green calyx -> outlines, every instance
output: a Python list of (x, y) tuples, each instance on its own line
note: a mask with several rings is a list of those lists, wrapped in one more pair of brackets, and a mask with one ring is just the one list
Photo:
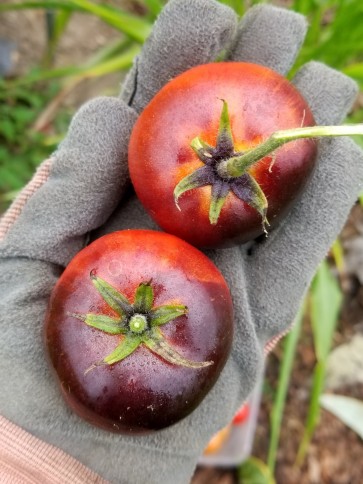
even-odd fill
[(111, 365), (121, 361), (131, 354), (142, 344), (168, 362), (177, 365), (197, 369), (212, 365), (213, 361), (198, 362), (187, 359), (177, 352), (166, 339), (159, 327), (168, 323), (179, 317), (187, 314), (187, 306), (175, 304), (154, 307), (154, 293), (150, 282), (143, 282), (137, 287), (133, 304), (120, 292), (92, 271), (90, 275), (93, 285), (107, 304), (118, 316), (113, 317), (102, 314), (83, 314), (71, 313), (70, 315), (80, 320), (89, 326), (109, 334), (120, 335), (120, 341), (117, 347), (100, 361), (93, 364), (85, 373), (101, 365)]
[(209, 220), (212, 225), (217, 223), (221, 212), (229, 193), (233, 193), (237, 197), (258, 211), (261, 216), (263, 229), (266, 233), (266, 227), (268, 223), (266, 215), (267, 211), (268, 203), (262, 189), (255, 179), (248, 171), (252, 165), (251, 163), (239, 170), (238, 175), (229, 173), (222, 169), (227, 161), (231, 163), (236, 159), (241, 159), (245, 154), (235, 150), (227, 104), (225, 100), (222, 100), (223, 104), (215, 147), (211, 146), (198, 137), (193, 139), (191, 143), (192, 148), (204, 165), (187, 176), (180, 181), (175, 188), (174, 193), (175, 204), (180, 208), (178, 203), (181, 195), (187, 191), (204, 186), (211, 185), (211, 200), (209, 212)]

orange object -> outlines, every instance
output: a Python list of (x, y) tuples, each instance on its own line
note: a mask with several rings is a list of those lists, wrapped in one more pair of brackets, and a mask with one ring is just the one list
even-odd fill
[(204, 454), (212, 454), (218, 452), (219, 450), (227, 439), (230, 433), (231, 427), (231, 425), (228, 425), (214, 435), (210, 441), (208, 445), (204, 451)]

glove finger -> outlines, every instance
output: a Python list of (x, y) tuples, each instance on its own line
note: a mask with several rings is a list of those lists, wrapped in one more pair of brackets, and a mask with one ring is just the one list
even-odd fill
[(313, 177), (301, 199), (280, 226), (258, 247), (250, 258), (248, 272), (251, 310), (256, 320), (257, 333), (266, 339), (281, 332), (289, 325), (312, 278), (319, 263), (325, 256), (344, 224), (362, 186), (363, 176), (363, 153), (350, 138), (333, 138), (319, 143), (319, 162)]
[(293, 64), (303, 42), (307, 28), (307, 23), (304, 16), (291, 11), (269, 5), (259, 5), (250, 9), (243, 18), (239, 25), (235, 43), (229, 53), (229, 60), (257, 63), (273, 69), (283, 75), (287, 73)]
[(128, 182), (127, 165), (127, 146), (132, 127), (136, 119), (136, 113), (117, 98), (101, 98), (90, 102), (80, 109), (72, 121), (68, 135), (52, 158), (49, 178), (32, 194), (0, 244), (0, 257), (24, 257), (51, 262), (64, 266), (84, 244), (85, 234), (104, 223), (117, 205)]
[(151, 99), (171, 78), (196, 65), (213, 61), (221, 51), (229, 45), (235, 33), (237, 22), (236, 14), (229, 8), (213, 0), (171, 0), (162, 11), (149, 38), (144, 45), (142, 52), (126, 79), (121, 95), (124, 100), (138, 112), (142, 111)]
[(294, 77), (293, 82), (298, 89), (305, 98), (309, 105), (313, 113), (317, 125), (323, 125), (338, 124), (342, 122), (350, 111), (358, 93), (358, 87), (355, 81), (338, 71), (318, 62), (309, 62), (302, 67)]

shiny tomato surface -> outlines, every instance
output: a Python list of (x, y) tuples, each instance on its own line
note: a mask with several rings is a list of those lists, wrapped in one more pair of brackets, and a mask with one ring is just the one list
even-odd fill
[[(208, 258), (189, 244), (169, 234), (145, 230), (127, 230), (110, 234), (100, 238), (81, 251), (66, 268), (53, 291), (45, 324), (45, 341), (51, 363), (65, 399), (75, 412), (94, 425), (119, 433), (144, 433), (166, 427), (185, 417), (197, 407), (215, 383), (229, 355), (233, 332), (233, 309), (229, 290), (222, 275)], [(159, 314), (161, 307), (169, 311), (182, 307), (181, 314), (166, 323), (159, 318), (156, 330), (162, 342), (154, 351), (142, 343), (130, 354), (117, 363), (107, 364), (102, 360), (124, 342), (128, 334), (111, 334), (85, 323), (122, 320), (125, 328), (130, 322), (117, 312), (117, 292), (123, 295), (122, 304), (135, 304), (137, 298), (153, 307), (146, 311), (144, 320), (150, 322), (151, 314)], [(167, 361), (155, 351), (166, 351), (167, 358), (175, 351), (181, 361), (188, 361), (195, 366), (204, 363), (205, 367), (189, 367)], [(139, 331), (135, 337), (142, 338), (152, 332), (154, 328), (146, 328), (145, 332)], [(148, 288), (143, 299), (135, 295), (141, 286)], [(103, 295), (97, 289), (99, 281), (107, 281)], [(147, 298), (153, 292), (152, 301)]]
[[(211, 224), (208, 215), (211, 197), (211, 186), (196, 188), (182, 194), (176, 206), (173, 193), (176, 186), (182, 179), (204, 165), (190, 145), (197, 136), (212, 147), (216, 146), (223, 100), (227, 102), (234, 147), (237, 152), (242, 153), (264, 141), (275, 131), (314, 125), (314, 119), (307, 103), (295, 87), (281, 75), (265, 67), (248, 63), (229, 62), (201, 65), (193, 68), (173, 79), (161, 89), (141, 114), (134, 128), (129, 145), (129, 169), (136, 192), (143, 205), (159, 226), (198, 247), (229, 246), (255, 238), (263, 233), (261, 215), (249, 204), (229, 192), (216, 224)], [(305, 139), (291, 142), (281, 147), (272, 155), (261, 159), (248, 170), (262, 189), (268, 202), (267, 217), (271, 227), (285, 215), (304, 188), (313, 170), (316, 154), (316, 141)]]

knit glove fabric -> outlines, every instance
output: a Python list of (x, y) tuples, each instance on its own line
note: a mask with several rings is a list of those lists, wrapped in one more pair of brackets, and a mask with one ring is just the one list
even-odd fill
[[(0, 354), (0, 414), (36, 436), (64, 450), (113, 483), (186, 483), (190, 480), (199, 457), (211, 436), (230, 421), (235, 411), (252, 390), (263, 364), (264, 350), (274, 338), (288, 329), (320, 260), (324, 257), (341, 228), (358, 193), (363, 177), (363, 155), (350, 138), (339, 138), (319, 141), (317, 168), (302, 197), (279, 226), (261, 243), (215, 251), (207, 253), (223, 273), (231, 289), (235, 311), (235, 336), (231, 355), (218, 381), (199, 407), (187, 418), (167, 429), (142, 437), (116, 435), (93, 427), (68, 409), (46, 363), (42, 337), (42, 327), (50, 293), (62, 271), (76, 253), (92, 239), (109, 232), (127, 228), (156, 228), (132, 193), (127, 172), (127, 144), (137, 115), (164, 84), (178, 74), (196, 65), (212, 61), (224, 50), (227, 60), (261, 63), (285, 75), (289, 71), (303, 41), (306, 29), (305, 19), (298, 14), (269, 6), (259, 6), (249, 10), (240, 23), (232, 10), (212, 0), (170, 0), (161, 14), (148, 41), (127, 78), (120, 98), (100, 98), (87, 103), (74, 117), (67, 136), (51, 159), (43, 164), (34, 180), (4, 217), (0, 231), (0, 321), (1, 327)], [(356, 96), (356, 86), (352, 81), (338, 72), (318, 63), (308, 63), (296, 75), (292, 80), (309, 103), (318, 124), (337, 124), (344, 119)]]

